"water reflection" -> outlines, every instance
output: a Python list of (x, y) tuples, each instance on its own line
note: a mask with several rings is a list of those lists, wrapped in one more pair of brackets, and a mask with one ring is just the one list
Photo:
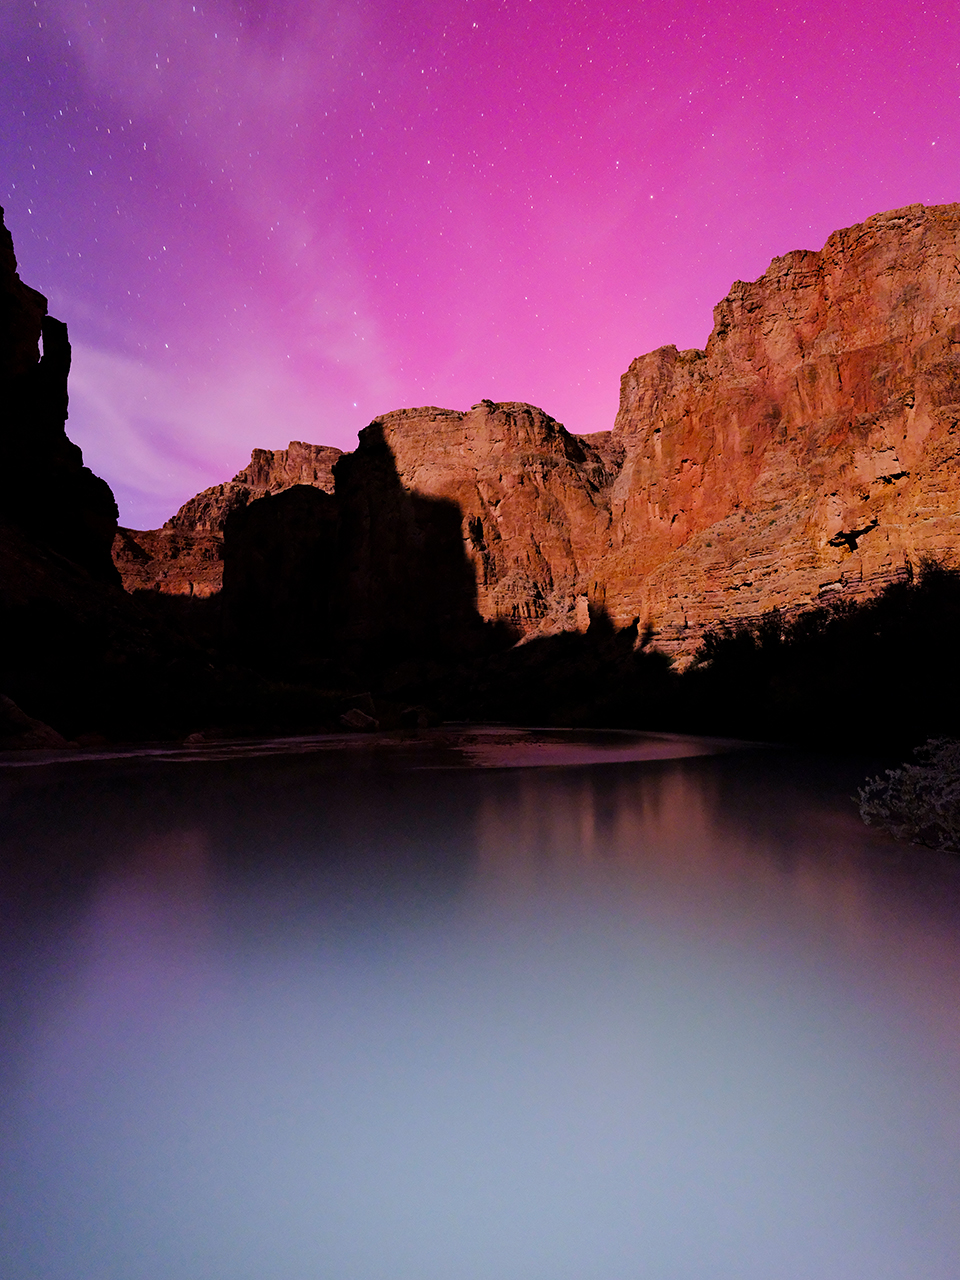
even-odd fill
[(861, 827), (848, 798), (864, 767), (779, 753), (739, 753), (578, 768), (463, 770), (384, 767), (372, 753), (343, 768), (302, 756), (181, 763), (92, 762), (82, 767), (20, 770), (3, 795), (4, 1035), (3, 1274), (14, 1280), (194, 1280), (197, 1276), (362, 1279), (697, 1277), (943, 1278), (958, 1274), (960, 1163), (960, 876), (950, 860), (904, 849)]

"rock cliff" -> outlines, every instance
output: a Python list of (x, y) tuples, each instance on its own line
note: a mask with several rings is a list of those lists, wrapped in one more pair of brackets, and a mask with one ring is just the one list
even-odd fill
[(137, 604), (123, 589), (110, 553), (116, 532), (116, 506), (109, 486), (83, 466), (81, 451), (65, 434), (70, 349), (65, 325), (47, 315), (46, 298), (20, 281), (10, 235), (0, 218), (0, 436), (7, 481), (0, 491), (0, 750), (66, 746), (69, 738), (133, 737), (177, 733), (231, 716), (271, 716), (275, 709), (258, 681), (240, 672), (215, 672), (205, 651)]
[(715, 324), (704, 351), (662, 348), (633, 362), (622, 380), (620, 406), (613, 432), (576, 438), (531, 406), (482, 404), (466, 415), (435, 410), (402, 411), (380, 419), (403, 482), (419, 492), (454, 499), (463, 511), (464, 544), (475, 567), (481, 615), (509, 619), (526, 634), (586, 626), (591, 609), (604, 608), (618, 626), (639, 618), (668, 652), (689, 652), (710, 625), (755, 617), (775, 607), (792, 612), (837, 598), (864, 598), (929, 559), (951, 557), (960, 544), (960, 207), (919, 205), (874, 216), (859, 226), (833, 233), (821, 252), (797, 251), (776, 259), (760, 280), (736, 284), (715, 310)]
[(153, 624), (123, 592), (110, 553), (116, 529), (116, 507), (109, 486), (83, 466), (81, 450), (65, 436), (70, 349), (65, 325), (47, 315), (47, 299), (20, 281), (13, 245), (0, 213), (0, 442), (8, 481), (0, 491), (0, 748), (66, 746), (53, 724), (71, 734), (118, 724), (117, 708), (131, 707), (147, 685), (158, 686), (169, 671), (179, 679), (191, 646), (154, 633)]
[(82, 567), (102, 582), (120, 582), (110, 554), (117, 521), (117, 510), (110, 487), (83, 465), (81, 449), (68, 439), (64, 429), (68, 413), (67, 380), (72, 355), (65, 325), (47, 314), (47, 298), (20, 281), (12, 239), (0, 213), (0, 445), (9, 482), (0, 487), (0, 524), (23, 533), (28, 540)]
[(160, 530), (142, 531), (119, 528), (112, 552), (127, 591), (146, 589), (177, 595), (208, 597), (220, 591), (223, 571), (223, 530), (230, 514), (269, 494), (276, 494), (297, 485), (309, 485), (333, 493), (333, 465), (342, 452), (333, 446), (318, 446), (294, 441), (284, 450), (253, 449), (250, 463), (229, 482), (209, 488), (188, 501)]
[(860, 225), (832, 234), (821, 252), (797, 251), (775, 259), (760, 280), (736, 284), (714, 311), (714, 327), (704, 351), (667, 347), (635, 360), (623, 378), (615, 434), (624, 448), (624, 463), (611, 493), (612, 544), (600, 570), (614, 619), (638, 615), (653, 622), (662, 646), (687, 649), (706, 626), (755, 616), (774, 607), (793, 611), (840, 597), (871, 595), (927, 558), (951, 557), (960, 545), (960, 428), (960, 206), (912, 206), (872, 217)]
[[(495, 403), (485, 399), (466, 413), (433, 408), (399, 410), (380, 417), (362, 434), (357, 459), (364, 457), (364, 439), (369, 432), (388, 446), (401, 486), (422, 496), (451, 504), (459, 511), (462, 543), (476, 583), (476, 606), (483, 620), (507, 622), (523, 634), (587, 628), (590, 603), (603, 604), (604, 586), (596, 572), (611, 544), (610, 489), (618, 469), (618, 449), (605, 435), (599, 448), (586, 437), (576, 437), (541, 410), (524, 403)], [(346, 459), (337, 467), (338, 487)]]
[[(523, 637), (586, 630), (594, 617), (652, 628), (658, 645), (673, 654), (690, 653), (706, 628), (779, 609), (792, 612), (838, 598), (868, 597), (928, 559), (951, 557), (960, 540), (960, 205), (914, 206), (882, 214), (831, 236), (821, 251), (795, 251), (775, 260), (759, 281), (736, 283), (715, 310), (713, 330), (704, 351), (666, 347), (635, 360), (622, 379), (619, 411), (612, 431), (578, 437), (530, 404), (481, 402), (466, 413), (431, 407), (385, 413), (361, 434), (360, 447), (335, 467), (342, 517), (335, 554), (341, 562), (338, 600), (356, 614), (345, 628), (369, 636), (377, 628), (368, 614), (396, 595), (400, 560), (434, 538), (438, 513), (459, 515), (458, 552), (474, 581), (456, 596), (485, 622), (503, 622)], [(203, 595), (218, 589), (225, 515), (261, 496), (304, 483), (330, 491), (335, 450), (294, 444), (278, 454), (256, 451), (250, 467), (229, 484), (197, 496), (158, 532), (122, 531), (115, 552), (127, 585)], [(394, 513), (386, 523), (375, 512), (378, 502)], [(415, 509), (402, 493), (429, 500)], [(393, 587), (381, 566), (394, 563)], [(421, 515), (434, 532), (416, 532)]]

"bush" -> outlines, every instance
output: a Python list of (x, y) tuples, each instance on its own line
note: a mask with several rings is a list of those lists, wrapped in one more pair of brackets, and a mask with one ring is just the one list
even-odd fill
[(960, 741), (944, 738), (930, 740), (913, 752), (917, 762), (886, 771), (886, 776), (870, 779), (858, 792), (860, 813), (865, 823), (886, 829), (897, 838), (937, 849), (960, 852)]
[(926, 561), (913, 578), (892, 583), (876, 596), (862, 602), (843, 601), (788, 617), (774, 611), (761, 618), (723, 626), (707, 635), (680, 685), (687, 730), (766, 740), (857, 745), (872, 750), (906, 754), (914, 744), (929, 738), (954, 737), (960, 725), (960, 668), (953, 658), (960, 644), (960, 570)]

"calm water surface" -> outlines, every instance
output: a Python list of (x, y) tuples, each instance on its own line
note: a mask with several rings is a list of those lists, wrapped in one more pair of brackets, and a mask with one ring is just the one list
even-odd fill
[(480, 734), (423, 745), (282, 750), (277, 744), (0, 766), (2, 985), (0, 992), (0, 1275), (18, 1280), (954, 1280), (960, 1275), (960, 860), (899, 846), (862, 826), (849, 797), (871, 764), (779, 751), (724, 751), (692, 740)]

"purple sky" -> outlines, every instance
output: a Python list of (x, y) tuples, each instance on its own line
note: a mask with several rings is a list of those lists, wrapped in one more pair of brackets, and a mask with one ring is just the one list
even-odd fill
[(621, 374), (634, 356), (668, 342), (702, 347), (711, 327), (711, 309), (737, 278), (755, 279), (776, 253), (821, 246), (828, 233), (889, 207), (960, 199), (960, 17), (954, 0), (789, 4), (684, 0), (619, 3), (374, 0), (2, 0), (0, 193), (26, 282), (48, 294), (52, 313), (68, 322), (74, 347), (69, 430), (92, 467), (115, 487), (125, 524), (154, 527), (196, 490), (234, 474), (254, 446), (283, 447), (292, 438), (352, 447), (357, 430), (382, 411), (424, 403), (462, 409), (484, 397), (532, 401), (580, 433), (612, 425)]

